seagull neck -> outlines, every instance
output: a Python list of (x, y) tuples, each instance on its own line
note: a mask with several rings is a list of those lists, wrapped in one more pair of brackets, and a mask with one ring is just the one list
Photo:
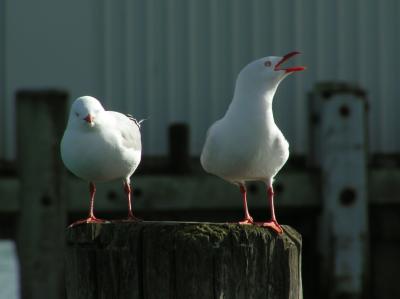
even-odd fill
[(255, 109), (270, 112), (272, 115), (272, 104), (274, 95), (276, 91), (276, 88), (262, 89), (250, 89), (236, 88), (233, 99), (232, 104), (236, 106), (243, 107), (244, 104), (246, 107), (250, 108), (254, 107)]

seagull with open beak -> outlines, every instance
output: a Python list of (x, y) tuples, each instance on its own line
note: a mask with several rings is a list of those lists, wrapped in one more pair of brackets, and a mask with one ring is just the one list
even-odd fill
[[(291, 52), (281, 57), (271, 56), (262, 58), (254, 61), (245, 66), (240, 72), (237, 78), (233, 99), (224, 117), (214, 123), (208, 131), (201, 155), (201, 164), (206, 171), (238, 186), (242, 196), (244, 217), (239, 224), (255, 224), (272, 229), (281, 234), (282, 229), (277, 220), (275, 213), (274, 202), (273, 179), (286, 162), (289, 156), (289, 144), (274, 120), (272, 105), (277, 88), (284, 78), (291, 74), (304, 70), (303, 66), (284, 67), (284, 63), (300, 52)], [(270, 216), (268, 220), (255, 223), (248, 210), (246, 183), (250, 181), (263, 181), (266, 186), (267, 196), (270, 209)]]

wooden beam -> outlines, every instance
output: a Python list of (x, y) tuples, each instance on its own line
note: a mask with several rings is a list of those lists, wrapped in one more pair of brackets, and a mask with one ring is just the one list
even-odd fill
[[(221, 208), (232, 209), (241, 208), (242, 204), (239, 191), (236, 187), (218, 178), (206, 175), (202, 176), (164, 176), (156, 175), (134, 176), (132, 178), (132, 185), (135, 192), (133, 203), (135, 209), (151, 210), (192, 209), (208, 209)], [(277, 196), (277, 206), (311, 206), (317, 204), (318, 194), (316, 186), (312, 184), (313, 176), (301, 172), (279, 177), (278, 182), (284, 188)], [(112, 183), (98, 184), (97, 189), (95, 206), (96, 210), (111, 211), (126, 211), (126, 202), (121, 181)], [(81, 211), (88, 209), (88, 197), (87, 184), (80, 180), (71, 178), (69, 182), (70, 195), (69, 206), (69, 211)], [(253, 207), (267, 207), (265, 187), (262, 183), (250, 184), (249, 205)], [(300, 197), (304, 200), (296, 200)]]
[[(159, 211), (171, 209), (175, 210), (192, 209), (224, 208), (231, 209), (241, 209), (242, 207), (237, 190), (234, 186), (216, 177), (205, 175), (195, 175), (177, 176), (156, 174), (158, 175), (132, 175), (132, 185), (138, 192), (135, 196), (134, 203), (136, 208), (140, 210), (151, 209)], [(299, 170), (294, 171), (290, 169), (281, 173), (275, 183), (284, 189), (277, 194), (276, 207), (316, 207), (321, 205), (320, 177), (317, 171)], [(400, 193), (400, 171), (395, 168), (375, 168), (370, 170), (368, 178), (369, 184), (369, 203), (374, 205), (395, 204), (400, 204), (400, 198), (396, 195)], [(96, 209), (100, 211), (125, 212), (126, 208), (125, 198), (120, 182), (111, 182), (98, 185), (96, 196)], [(66, 181), (67, 187), (67, 211), (72, 212), (79, 212), (86, 211), (88, 207), (88, 191), (87, 183), (69, 175)], [(0, 212), (18, 213), (20, 205), (18, 196), (21, 182), (15, 177), (0, 177)], [(251, 184), (249, 199), (249, 205), (258, 208), (266, 205), (262, 183)], [(186, 194), (194, 194), (193, 198), (188, 199)]]

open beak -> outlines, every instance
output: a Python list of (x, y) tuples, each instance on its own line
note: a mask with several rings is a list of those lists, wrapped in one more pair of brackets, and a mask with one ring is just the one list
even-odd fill
[(305, 70), (305, 67), (303, 66), (298, 66), (286, 68), (281, 68), (281, 65), (286, 61), (292, 57), (296, 55), (300, 54), (300, 52), (294, 51), (283, 56), (281, 60), (276, 64), (274, 70), (277, 71), (278, 71), (282, 70), (286, 72), (284, 73), (288, 73)]
[(94, 120), (94, 117), (90, 114), (89, 114), (83, 119), (90, 124), (93, 124)]

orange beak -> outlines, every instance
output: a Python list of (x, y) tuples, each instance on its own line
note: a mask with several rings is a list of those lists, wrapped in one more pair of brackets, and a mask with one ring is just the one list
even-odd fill
[(92, 115), (88, 114), (84, 119), (85, 121), (89, 123), (93, 123), (94, 119), (94, 117)]
[(281, 64), (282, 64), (286, 61), (292, 57), (297, 55), (301, 53), (300, 52), (294, 51), (283, 56), (281, 60), (277, 63), (274, 70), (277, 71), (283, 70), (287, 73), (288, 73), (305, 70), (305, 67), (303, 66), (298, 66), (286, 68), (281, 68)]

